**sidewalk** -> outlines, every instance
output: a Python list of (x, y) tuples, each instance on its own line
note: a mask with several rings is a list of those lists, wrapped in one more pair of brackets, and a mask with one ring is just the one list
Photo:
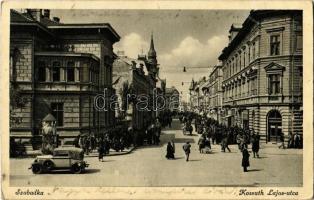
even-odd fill
[[(136, 148), (134, 147), (130, 147), (129, 149), (125, 149), (121, 152), (116, 152), (115, 150), (111, 149), (110, 150), (109, 154), (104, 155), (107, 156), (114, 156), (125, 155), (130, 153)], [(42, 154), (40, 150), (27, 150), (26, 152), (26, 156), (24, 157), (35, 157), (39, 155), (43, 155)], [(92, 150), (94, 151), (88, 154), (89, 155), (84, 154), (85, 158), (88, 157), (98, 157), (98, 153), (97, 150)]]

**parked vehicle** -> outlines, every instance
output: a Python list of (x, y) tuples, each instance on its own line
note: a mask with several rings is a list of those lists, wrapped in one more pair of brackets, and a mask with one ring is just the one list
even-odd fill
[(30, 168), (34, 174), (39, 174), (43, 172), (48, 172), (54, 170), (66, 169), (70, 169), (72, 173), (74, 173), (78, 174), (83, 172), (88, 165), (83, 159), (84, 159), (84, 153), (83, 149), (72, 147), (60, 147), (62, 148), (57, 148), (53, 150), (53, 154), (51, 155), (45, 155), (37, 156), (32, 165)]

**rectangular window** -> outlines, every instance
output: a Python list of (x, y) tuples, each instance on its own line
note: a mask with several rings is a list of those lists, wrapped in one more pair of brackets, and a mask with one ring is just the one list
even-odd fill
[(247, 67), (246, 66), (246, 51), (244, 51), (243, 56), (243, 68)]
[(302, 35), (298, 35), (296, 38), (296, 50), (302, 50), (303, 44), (303, 39)]
[(257, 95), (257, 78), (253, 78), (251, 81), (251, 95)]
[(38, 81), (43, 82), (47, 81), (46, 80), (46, 68), (44, 67), (39, 67), (38, 70)]
[(242, 59), (241, 61), (242, 57), (241, 54), (243, 53), (240, 53), (239, 58), (239, 68), (241, 71), (242, 67)]
[(60, 68), (53, 68), (52, 70), (52, 74), (53, 82), (57, 82), (60, 81)]
[(66, 72), (67, 70), (67, 76), (66, 74), (67, 78), (67, 81), (70, 82), (74, 82), (75, 80), (75, 70), (74, 72), (75, 63), (71, 61), (67, 62), (67, 67)]
[(269, 83), (270, 85), (269, 90), (269, 94), (279, 94), (280, 92), (280, 75), (276, 74), (273, 74), (269, 75)]
[(239, 56), (237, 56), (236, 59), (236, 65), (234, 74), (237, 73), (239, 65), (239, 58), (238, 60)]
[(279, 55), (280, 53), (280, 41), (279, 37), (281, 36), (278, 35), (274, 35), (270, 36), (270, 51), (271, 55)]
[(87, 64), (85, 63), (84, 63), (81, 71), (80, 72), (80, 76), (81, 76), (80, 80), (83, 82), (88, 83), (86, 82), (90, 82), (89, 77), (90, 79), (90, 74), (89, 70), (90, 70)]
[(39, 82), (43, 82), (46, 81), (46, 63), (43, 61), (39, 61), (38, 63), (37, 70), (38, 68), (37, 73), (37, 79)]
[(57, 126), (63, 126), (63, 116), (64, 112), (63, 107), (63, 103), (51, 103), (51, 107), (52, 115), (56, 118), (57, 122)]
[(300, 77), (299, 81), (300, 91), (301, 96), (303, 93), (303, 68), (300, 67), (300, 74), (299, 72)]
[(55, 82), (59, 82), (60, 80), (60, 62), (56, 61), (57, 62), (53, 62), (52, 71), (52, 81)]
[(256, 52), (255, 47), (255, 41), (252, 45), (252, 60), (255, 59), (255, 50)]
[(248, 50), (248, 64), (249, 64), (251, 60), (251, 56), (250, 58), (251, 55), (251, 51), (250, 53), (251, 50), (249, 45)]
[(90, 75), (89, 79), (91, 83), (92, 82), (94, 81), (93, 75), (93, 71), (91, 70), (89, 72), (89, 77)]
[(70, 67), (72, 68), (67, 68), (67, 81), (70, 82), (74, 82), (75, 81), (75, 77), (74, 68)]

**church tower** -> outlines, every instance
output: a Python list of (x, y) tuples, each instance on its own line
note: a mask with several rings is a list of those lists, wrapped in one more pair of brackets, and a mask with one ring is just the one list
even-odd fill
[(157, 54), (154, 47), (153, 34), (151, 36), (150, 50), (149, 48), (147, 60), (148, 68), (149, 73), (150, 73), (155, 79), (158, 74), (159, 68), (158, 70)]

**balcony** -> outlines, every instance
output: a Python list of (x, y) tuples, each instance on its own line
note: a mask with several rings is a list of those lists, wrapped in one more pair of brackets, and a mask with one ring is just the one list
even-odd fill
[(36, 91), (41, 91), (60, 92), (68, 92), (91, 91), (95, 91), (95, 92), (99, 90), (99, 87), (93, 83), (91, 82), (87, 83), (77, 82), (37, 82), (35, 88)]

